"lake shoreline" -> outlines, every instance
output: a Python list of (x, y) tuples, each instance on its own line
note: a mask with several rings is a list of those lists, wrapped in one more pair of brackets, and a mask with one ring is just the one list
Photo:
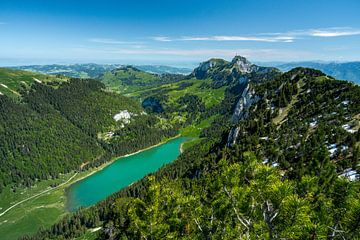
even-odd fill
[[(76, 183), (102, 170), (116, 161), (122, 159), (120, 158), (124, 158), (140, 153), (148, 150), (162, 145), (170, 141), (178, 138), (182, 136), (181, 134), (176, 135), (176, 136), (165, 139), (167, 140), (162, 141), (157, 144), (153, 145), (143, 149), (141, 149), (135, 152), (119, 156), (115, 157), (114, 157), (109, 161), (102, 164), (94, 169), (89, 169), (91, 172), (74, 180), (75, 181), (70, 182), (65, 186), (64, 187), (65, 193), (67, 188)], [(182, 153), (181, 149), (180, 147), (180, 153)], [(67, 208), (66, 211), (68, 211)], [(66, 207), (66, 202), (65, 205)]]
[[(96, 168), (90, 169), (88, 171), (84, 172), (65, 187), (64, 191), (65, 199), (64, 210), (68, 212), (73, 212), (79, 207), (87, 207), (92, 205), (121, 189), (126, 187), (139, 180), (148, 174), (156, 171), (166, 164), (175, 160), (181, 155), (181, 149), (180, 145), (188, 139), (179, 134), (170, 138), (165, 138), (160, 142), (154, 145), (141, 149), (137, 151), (112, 158), (112, 159)], [(147, 163), (144, 163), (145, 158)], [(99, 186), (96, 188), (93, 186)]]

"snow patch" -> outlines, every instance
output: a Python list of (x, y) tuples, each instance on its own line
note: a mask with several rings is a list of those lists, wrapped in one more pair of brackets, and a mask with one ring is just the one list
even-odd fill
[(358, 131), (353, 129), (352, 128), (349, 124), (345, 124), (341, 126), (343, 127), (342, 128), (346, 131), (350, 133), (354, 133)]
[(335, 144), (331, 144), (328, 146), (328, 150), (330, 154), (330, 157), (333, 157), (335, 154), (337, 150), (337, 145)]
[(274, 167), (274, 168), (279, 166), (279, 163), (275, 162), (273, 162), (271, 166)]
[(350, 103), (348, 100), (346, 100), (341, 103), (346, 106), (347, 105)]
[(313, 119), (312, 123), (311, 121), (310, 124), (311, 129), (312, 128), (316, 127), (318, 123), (317, 120)]
[(355, 180), (360, 178), (360, 174), (358, 174), (356, 170), (349, 168), (345, 170), (343, 174), (339, 175), (342, 177), (345, 177), (349, 179), (351, 181), (355, 181)]

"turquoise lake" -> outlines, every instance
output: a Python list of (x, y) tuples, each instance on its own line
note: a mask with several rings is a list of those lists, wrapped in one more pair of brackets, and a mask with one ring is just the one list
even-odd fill
[(74, 211), (80, 207), (87, 207), (92, 205), (136, 181), (139, 180), (148, 174), (154, 172), (163, 166), (163, 165), (173, 161), (180, 155), (180, 146), (187, 138), (181, 137), (169, 141), (161, 145), (144, 151), (127, 157), (121, 157), (103, 169), (82, 180), (75, 183), (68, 188), (66, 192), (67, 198), (67, 209), (70, 211)]

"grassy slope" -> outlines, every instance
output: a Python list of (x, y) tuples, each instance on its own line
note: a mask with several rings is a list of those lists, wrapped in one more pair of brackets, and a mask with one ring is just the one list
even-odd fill
[[(201, 87), (205, 84), (211, 84), (212, 80), (210, 79), (201, 80), (195, 79), (191, 79), (187, 80), (183, 80), (175, 83), (165, 84), (159, 87), (156, 87), (144, 90), (136, 91), (127, 94), (127, 96), (139, 99), (141, 102), (144, 97), (149, 96), (157, 92), (168, 92), (165, 94), (168, 98), (166, 105), (167, 104), (176, 106), (179, 99), (186, 94), (196, 95), (201, 98), (204, 103), (206, 108), (208, 109), (212, 107), (221, 103), (224, 98), (226, 86), (219, 88), (215, 89), (208, 87)], [(184, 136), (190, 137), (191, 140), (187, 141), (182, 145), (182, 149), (184, 150), (195, 144), (199, 143), (201, 140), (199, 137), (201, 130), (205, 128), (210, 126), (211, 122), (216, 118), (216, 116), (212, 116), (208, 118), (203, 120), (199, 123), (195, 123), (191, 124), (184, 128), (180, 129), (180, 134)], [(184, 119), (186, 117), (184, 113), (174, 113), (173, 120), (174, 121), (180, 117)], [(180, 86), (186, 83), (190, 83), (193, 85), (181, 89)]]
[(112, 91), (125, 93), (132, 92), (146, 88), (157, 82), (160, 79), (157, 75), (141, 71), (135, 70), (132, 68), (126, 68), (122, 69), (117, 69), (110, 72), (106, 72), (98, 78), (102, 82)]
[[(12, 209), (0, 217), (0, 236), (5, 240), (9, 239), (9, 240), (17, 238), (24, 234), (28, 234), (35, 233), (39, 227), (48, 227), (61, 218), (65, 212), (65, 201), (64, 190), (65, 186), (60, 188), (25, 202)], [(16, 192), (13, 192), (8, 186), (0, 195), (0, 199), (1, 213), (7, 208), (15, 203), (46, 190), (53, 184), (58, 184), (64, 182), (74, 174), (70, 173), (61, 176), (61, 178), (53, 180), (46, 180), (38, 182), (36, 185), (30, 188), (18, 188)], [(79, 178), (81, 174), (76, 177)]]
[[(189, 79), (191, 80), (185, 80), (174, 83), (162, 85), (162, 86), (144, 90), (136, 91), (127, 94), (127, 96), (140, 98), (140, 96), (150, 94), (150, 92), (163, 90), (170, 91), (165, 95), (169, 95), (169, 103), (175, 103), (181, 97), (188, 93), (189, 94), (195, 95), (201, 98), (205, 104), (206, 107), (208, 108), (220, 103), (223, 100), (226, 86), (217, 89), (209, 88), (201, 88), (202, 84), (210, 84), (212, 80), (209, 79), (205, 80)], [(192, 83), (192, 85), (183, 89), (178, 89), (180, 85), (185, 83)]]
[[(68, 79), (66, 78), (59, 78), (54, 76), (46, 75), (38, 73), (31, 72), (6, 68), (0, 68), (0, 88), (0, 92), (4, 94), (12, 97), (16, 97), (19, 96), (18, 93), (19, 90), (24, 87), (26, 88), (28, 87), (36, 81), (36, 79), (42, 82), (62, 81), (66, 81)], [(5, 86), (1, 85), (2, 84), (6, 85)]]
[[(206, 109), (210, 108), (221, 103), (224, 98), (225, 92), (225, 86), (220, 88), (215, 89), (208, 87), (207, 88), (201, 87), (205, 84), (209, 84), (213, 81), (209, 79), (203, 80), (191, 79), (189, 80), (184, 80), (174, 83), (167, 84), (157, 87), (145, 90), (137, 91), (126, 94), (128, 96), (139, 99), (141, 102), (145, 96), (150, 96), (156, 92), (168, 92), (165, 94), (168, 98), (166, 104), (170, 105), (174, 105), (180, 107), (177, 102), (180, 98), (186, 94), (196, 95), (201, 98), (205, 105)], [(201, 141), (199, 138), (202, 129), (209, 127), (211, 123), (217, 116), (212, 116), (203, 120), (199, 123), (195, 123), (191, 124), (184, 128), (180, 129), (180, 134), (184, 136), (190, 137), (191, 140), (185, 142), (182, 146), (183, 150)], [(180, 118), (185, 119), (187, 114), (183, 113), (179, 113), (175, 112), (177, 113), (173, 113), (173, 117), (171, 121), (173, 122)], [(178, 87), (185, 83), (192, 83), (192, 85), (182, 89)]]

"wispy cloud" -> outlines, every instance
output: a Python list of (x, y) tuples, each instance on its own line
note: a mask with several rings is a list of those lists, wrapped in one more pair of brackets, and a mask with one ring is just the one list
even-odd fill
[(347, 27), (336, 28), (311, 29), (303, 30), (298, 30), (280, 33), (264, 33), (252, 35), (233, 35), (229, 36), (225, 35), (205, 36), (184, 36), (175, 38), (164, 36), (152, 37), (153, 40), (158, 41), (164, 42), (181, 41), (244, 41), (267, 42), (272, 42), (289, 43), (293, 42), (298, 39), (310, 38), (323, 37), (334, 37), (349, 36), (360, 35), (360, 29), (356, 29)]
[(349, 36), (360, 35), (360, 29), (344, 28), (332, 28), (330, 29), (315, 29), (309, 32), (310, 37), (311, 36), (318, 37), (332, 37)]
[(155, 36), (157, 37), (152, 37), (150, 38), (156, 41), (165, 42), (175, 41), (169, 37), (159, 36)]
[(114, 39), (104, 38), (91, 38), (93, 39), (88, 39), (89, 42), (105, 44), (141, 44), (141, 42), (127, 41), (122, 41)]
[(187, 41), (250, 41), (269, 42), (291, 42), (295, 39), (293, 37), (289, 36), (269, 37), (246, 36), (245, 36), (213, 36), (209, 37), (182, 37), (178, 40)]
[(202, 59), (212, 57), (232, 58), (234, 55), (239, 54), (246, 57), (264, 60), (282, 60), (286, 59), (297, 60), (314, 57), (312, 52), (302, 51), (266, 48), (260, 49), (243, 48), (229, 49), (181, 49), (177, 48), (165, 49), (164, 48), (160, 49), (151, 48), (139, 49), (115, 48), (104, 49), (90, 48), (78, 47), (80, 48), (74, 48), (70, 51), (77, 53), (85, 54), (91, 56), (95, 55), (102, 56), (108, 58), (114, 58), (127, 56), (142, 57), (148, 56), (151, 57), (156, 57), (160, 56), (172, 58), (175, 56), (186, 58), (197, 59)]
[(3, 22), (0, 22), (0, 25), (5, 25), (7, 23)]

